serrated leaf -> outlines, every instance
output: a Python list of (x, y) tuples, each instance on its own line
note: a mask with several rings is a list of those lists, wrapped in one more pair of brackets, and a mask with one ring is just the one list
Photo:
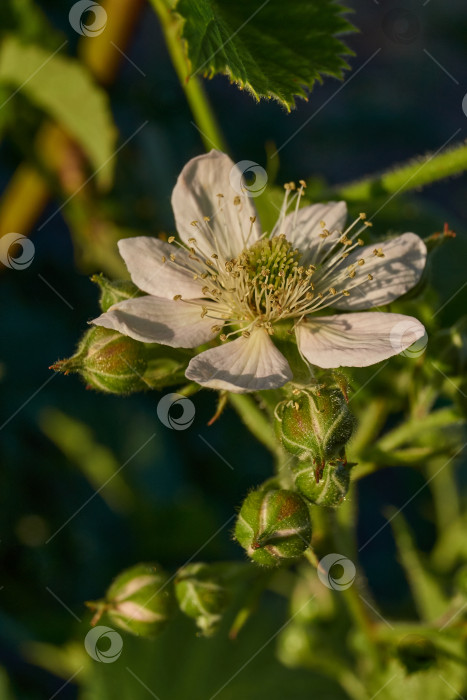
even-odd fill
[(285, 3), (281, 0), (179, 0), (175, 9), (184, 19), (182, 35), (187, 43), (187, 50), (193, 74), (199, 73), (212, 76), (218, 73), (226, 74), (242, 88), (248, 89), (258, 101), (261, 97), (276, 99), (289, 110), (295, 106), (295, 97), (307, 97), (307, 91), (325, 75), (341, 78), (348, 65), (343, 56), (353, 53), (337, 36), (355, 29), (343, 16), (344, 8), (331, 0), (311, 0), (299, 3)]
[(93, 80), (85, 68), (76, 60), (49, 51), (36, 45), (24, 45), (14, 36), (6, 37), (0, 47), (0, 83), (19, 91), (61, 125), (79, 144), (87, 156), (93, 169), (97, 173), (98, 183), (104, 187), (109, 185), (112, 179), (114, 164), (113, 156), (117, 134), (111, 114), (107, 96)]

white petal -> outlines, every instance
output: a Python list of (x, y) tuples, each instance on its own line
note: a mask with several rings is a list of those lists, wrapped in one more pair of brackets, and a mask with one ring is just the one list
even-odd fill
[[(355, 265), (356, 276), (352, 279), (347, 277), (344, 283), (339, 284), (336, 288), (349, 288), (363, 279), (365, 280), (361, 285), (350, 291), (350, 296), (341, 298), (333, 304), (334, 308), (353, 310), (366, 309), (388, 304), (408, 291), (418, 283), (425, 267), (427, 251), (426, 246), (420, 237), (413, 233), (405, 233), (400, 236), (390, 240), (356, 249), (346, 258), (339, 270), (347, 269), (351, 265)], [(384, 258), (374, 255), (373, 250), (381, 248)], [(357, 265), (360, 258), (365, 261), (363, 265)], [(373, 276), (373, 280), (368, 280), (369, 273)], [(330, 278), (329, 286), (335, 285)]]
[(234, 393), (241, 393), (278, 388), (292, 379), (292, 373), (285, 358), (274, 345), (266, 331), (262, 329), (256, 329), (249, 338), (242, 337), (199, 354), (190, 361), (186, 373), (187, 378), (202, 385), (216, 389), (226, 389)]
[[(252, 224), (249, 218), (256, 217), (256, 211), (252, 201), (241, 189), (241, 178), (242, 174), (228, 156), (213, 149), (210, 153), (194, 158), (183, 168), (172, 194), (172, 204), (177, 230), (182, 240), (189, 246), (188, 239), (195, 238), (204, 255), (209, 256), (213, 253), (217, 253), (224, 259), (235, 258), (247, 245), (252, 245), (260, 236), (259, 222)], [(240, 199), (240, 204), (234, 206), (234, 199)], [(210, 217), (210, 223), (204, 222), (204, 217)], [(190, 225), (194, 221), (198, 221), (197, 226)], [(224, 195), (219, 199), (218, 194)]]
[(314, 204), (303, 208), (291, 213), (285, 218), (284, 223), (279, 233), (284, 233), (287, 239), (305, 255), (305, 262), (309, 264), (317, 261), (336, 240), (337, 234), (324, 239), (319, 236), (323, 230), (320, 224), (322, 220), (325, 224), (325, 228), (331, 233), (343, 231), (347, 216), (347, 207), (344, 201), (330, 202), (326, 204)]
[(423, 347), (417, 351), (420, 355), (426, 345), (426, 334), (423, 325), (413, 317), (397, 314), (378, 312), (366, 312), (361, 313), (345, 314), (324, 317), (308, 317), (307, 322), (299, 325), (296, 330), (297, 341), (301, 352), (309, 362), (322, 368), (353, 367), (362, 367), (374, 364), (404, 351), (418, 340), (423, 338)]
[(201, 319), (201, 308), (197, 305), (150, 296), (146, 296), (123, 301), (113, 306), (106, 312), (91, 322), (96, 325), (115, 330), (142, 342), (159, 343), (173, 347), (193, 348), (212, 339), (214, 335), (211, 331), (213, 319), (207, 318)]
[[(193, 279), (194, 272), (190, 271), (190, 262), (187, 251), (152, 237), (136, 237), (123, 239), (118, 242), (119, 250), (134, 283), (139, 289), (151, 295), (171, 299), (177, 294), (181, 294), (184, 298), (197, 298), (201, 296), (202, 283)], [(176, 255), (175, 261), (170, 260), (171, 253)], [(162, 262), (165, 256), (166, 262)]]

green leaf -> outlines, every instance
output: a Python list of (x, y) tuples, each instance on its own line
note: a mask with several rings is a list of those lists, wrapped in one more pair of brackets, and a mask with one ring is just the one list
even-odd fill
[(0, 49), (0, 84), (6, 85), (23, 94), (55, 120), (75, 139), (87, 156), (101, 186), (106, 187), (111, 181), (115, 162), (113, 158), (117, 133), (110, 110), (107, 96), (93, 81), (86, 69), (76, 60), (52, 53), (36, 45), (24, 45), (15, 36), (8, 36), (2, 43)]
[(258, 101), (261, 97), (276, 99), (289, 110), (295, 106), (295, 97), (307, 97), (307, 89), (311, 89), (317, 80), (321, 82), (323, 74), (342, 78), (344, 69), (349, 67), (343, 56), (353, 54), (337, 36), (355, 29), (343, 16), (344, 8), (331, 0), (310, 0), (306, 2), (285, 4), (282, 0), (179, 0), (175, 10), (185, 19), (182, 36), (186, 41), (193, 74), (202, 73), (211, 77), (218, 73), (226, 74), (243, 89), (247, 89)]
[(449, 603), (438, 582), (433, 575), (427, 568), (416, 548), (412, 534), (406, 521), (401, 514), (396, 512), (392, 509), (388, 509), (387, 513), (395, 538), (401, 564), (404, 568), (420, 617), (426, 621), (432, 621), (444, 614), (448, 608)]

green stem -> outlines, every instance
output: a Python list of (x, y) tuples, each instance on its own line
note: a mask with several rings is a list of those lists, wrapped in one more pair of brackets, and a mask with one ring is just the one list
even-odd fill
[(181, 19), (172, 9), (166, 0), (150, 0), (159, 18), (171, 59), (186, 97), (205, 146), (207, 150), (214, 148), (226, 152), (227, 148), (214, 114), (210, 106), (200, 79), (194, 75), (190, 76), (189, 71), (188, 60), (183, 47), (181, 36)]
[(268, 418), (258, 406), (254, 399), (245, 394), (237, 394), (229, 393), (229, 399), (230, 403), (235, 409), (244, 423), (256, 438), (268, 449), (275, 455), (278, 450), (278, 446), (272, 425)]
[(378, 435), (386, 420), (388, 412), (387, 403), (384, 399), (373, 399), (359, 418), (358, 426), (346, 449), (348, 461), (352, 462), (354, 461), (358, 462), (361, 454), (366, 446), (372, 443)]
[(467, 144), (459, 144), (437, 155), (429, 154), (410, 161), (382, 174), (373, 175), (356, 182), (340, 186), (336, 188), (338, 195), (348, 201), (370, 201), (377, 196), (384, 196), (415, 189), (463, 172), (467, 169)]
[(406, 443), (410, 444), (417, 436), (429, 434), (433, 431), (443, 429), (459, 422), (459, 417), (452, 408), (443, 408), (427, 415), (420, 419), (415, 419), (407, 421), (387, 433), (376, 443), (375, 447), (380, 450), (387, 451), (393, 450)]

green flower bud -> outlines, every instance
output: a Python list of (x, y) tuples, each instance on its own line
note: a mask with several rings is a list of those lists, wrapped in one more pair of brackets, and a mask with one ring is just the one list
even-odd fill
[(430, 341), (430, 351), (432, 355), (436, 366), (442, 369), (443, 372), (451, 376), (464, 376), (467, 368), (467, 316), (463, 316), (451, 327), (437, 332)]
[(99, 304), (103, 312), (106, 312), (109, 308), (115, 304), (125, 300), (144, 295), (131, 281), (123, 280), (112, 281), (108, 279), (102, 274), (96, 274), (91, 277), (91, 281), (97, 284), (100, 290), (100, 297)]
[(249, 557), (259, 564), (266, 566), (275, 566), (287, 561), (299, 558), (309, 546), (311, 538), (311, 525), (309, 508), (299, 494), (291, 491), (280, 489), (261, 488), (250, 493), (245, 500), (242, 506), (236, 523), (235, 536), (238, 541), (245, 549)]
[(175, 581), (175, 591), (177, 600), (181, 610), (187, 615), (195, 620), (202, 634), (209, 637), (216, 632), (221, 620), (222, 616), (230, 601), (230, 592), (218, 574), (216, 565), (210, 565), (202, 563), (195, 563), (183, 567), (177, 574)]
[(119, 394), (127, 394), (148, 389), (148, 383), (142, 378), (147, 366), (146, 352), (144, 344), (121, 334), (116, 331), (96, 326), (86, 332), (79, 345), (76, 353), (69, 359), (57, 362), (51, 369), (65, 373), (79, 373), (89, 387), (108, 393)]
[(354, 418), (349, 409), (344, 393), (338, 387), (328, 388), (322, 388), (301, 390), (292, 399), (281, 402), (276, 408), (276, 430), (279, 438), (286, 450), (303, 460), (308, 460), (316, 464), (317, 476), (318, 481), (326, 462), (342, 454), (346, 444), (352, 434), (354, 426)]
[(317, 471), (315, 465), (309, 462), (297, 462), (291, 469), (295, 485), (298, 491), (310, 501), (316, 505), (332, 507), (338, 506), (342, 501), (349, 490), (350, 480), (350, 465), (340, 460), (334, 460), (325, 463), (323, 469), (319, 473), (319, 479), (317, 482)]
[(174, 611), (174, 598), (170, 580), (165, 572), (156, 564), (138, 564), (120, 573), (111, 584), (105, 596), (104, 600), (87, 603), (88, 607), (97, 611), (91, 623), (96, 624), (104, 612), (113, 624), (123, 630), (135, 635), (150, 638), (155, 636), (163, 630)]

